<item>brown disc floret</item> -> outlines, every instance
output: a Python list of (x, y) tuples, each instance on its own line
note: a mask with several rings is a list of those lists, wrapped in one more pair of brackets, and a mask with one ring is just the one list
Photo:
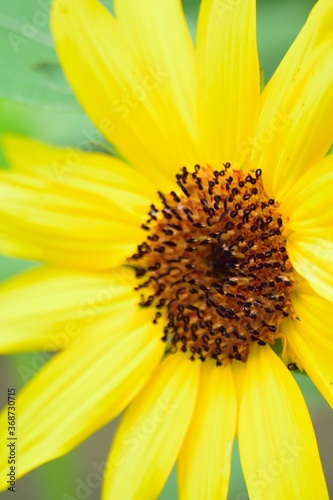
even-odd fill
[(180, 350), (188, 354), (191, 359), (213, 358), (218, 366), (235, 359), (246, 361), (251, 344), (274, 343), (281, 321), (288, 316), (293, 316), (290, 294), (294, 281), (294, 274), (286, 249), (286, 237), (277, 201), (267, 197), (264, 191), (260, 170), (246, 174), (239, 170), (232, 170), (230, 164), (225, 164), (221, 171), (216, 171), (196, 165), (192, 174), (184, 167), (176, 177), (177, 189), (169, 194), (159, 192), (160, 206), (151, 205), (148, 221), (141, 227), (148, 233), (145, 241), (138, 248), (137, 253), (129, 259), (129, 264), (133, 266), (140, 281), (137, 289), (141, 295), (140, 306), (156, 308), (155, 322), (161, 324), (162, 334), (170, 352)]

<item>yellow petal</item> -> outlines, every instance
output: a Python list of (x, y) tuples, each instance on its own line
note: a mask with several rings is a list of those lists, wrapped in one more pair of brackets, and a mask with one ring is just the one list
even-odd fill
[[(332, 362), (333, 356), (332, 318), (328, 324), (326, 332), (322, 332), (322, 330), (317, 327), (315, 319), (310, 322), (299, 321), (297, 320), (291, 321), (289, 319), (283, 323), (283, 331), (286, 335), (287, 342), (286, 355), (290, 361), (305, 370), (329, 404), (333, 407), (333, 366)], [(330, 310), (333, 308), (330, 303)]]
[(328, 499), (326, 487), (312, 424), (301, 392), (292, 376), (281, 360), (276, 355), (269, 346), (253, 348), (247, 362), (246, 380), (240, 409), (239, 424), (239, 443), (241, 463), (250, 498), (277, 500), (291, 498)]
[(244, 386), (246, 378), (246, 363), (240, 362), (242, 363), (232, 363), (231, 367), (234, 379), (236, 389), (237, 397), (237, 405), (239, 408), (242, 397), (242, 395), (244, 390)]
[[(10, 255), (43, 261), (65, 267), (70, 267), (86, 270), (104, 270), (121, 263), (134, 252), (136, 245), (142, 241), (143, 232), (140, 226), (147, 218), (146, 211), (150, 204), (149, 199), (145, 196), (149, 187), (145, 187), (145, 180), (125, 164), (106, 155), (63, 149), (47, 146), (26, 139), (9, 138), (5, 139), (5, 150), (14, 167), (12, 171), (1, 171), (2, 194), (0, 210), (1, 219), (0, 228), (5, 242), (4, 251)], [(56, 165), (65, 166), (72, 165), (73, 154), (77, 161), (76, 169), (67, 171), (65, 177), (58, 177)], [(141, 184), (144, 194), (139, 194)]]
[[(29, 383), (18, 396), (16, 402), (19, 409), (19, 424), (17, 428), (17, 437), (19, 445), (19, 457), (18, 477), (41, 464), (66, 453), (112, 419), (124, 409), (144, 385), (159, 361), (165, 347), (159, 338), (159, 328), (151, 322), (147, 311), (128, 311), (126, 315), (122, 309), (118, 316), (96, 320), (87, 331), (74, 341), (63, 351), (55, 356)], [(3, 433), (1, 444), (1, 473), (7, 467), (5, 438)], [(0, 425), (3, 430), (7, 419), (7, 407), (0, 416)], [(5, 487), (5, 480), (1, 479), (1, 487)]]
[(285, 196), (281, 205), (281, 209), (285, 218), (288, 218), (288, 229), (295, 231), (306, 229), (325, 227), (331, 227), (333, 219), (332, 193), (333, 173), (333, 155), (331, 154), (310, 169), (295, 182), (288, 190), (288, 196)]
[[(107, 154), (92, 152), (87, 152), (70, 147), (62, 148), (49, 145), (26, 137), (7, 134), (1, 138), (2, 145), (10, 163), (11, 168), (17, 171), (59, 182), (65, 186), (78, 187), (85, 191), (89, 191), (91, 198), (96, 197), (105, 203), (107, 197), (109, 202), (129, 213), (136, 214), (139, 209), (146, 214), (147, 209), (146, 205), (156, 193), (157, 189), (149, 180), (124, 162)], [(124, 196), (125, 192), (127, 204), (124, 204)]]
[(311, 229), (313, 230), (295, 232), (287, 239), (287, 251), (294, 269), (309, 282), (310, 286), (321, 296), (332, 302), (333, 302), (333, 237), (331, 229), (321, 230)]
[[(178, 167), (185, 164), (192, 168), (199, 160), (199, 154), (197, 150), (198, 137), (196, 113), (196, 100), (197, 80), (195, 52), (180, 0), (119, 0), (115, 0), (114, 4), (116, 16), (127, 41), (131, 46), (142, 66), (146, 68), (154, 68), (163, 67), (167, 77), (156, 89), (160, 94), (158, 112), (163, 123), (166, 143), (170, 141), (173, 150), (178, 156)], [(172, 133), (172, 144), (170, 138)], [(173, 168), (170, 163), (169, 168)]]
[(248, 141), (253, 134), (259, 108), (260, 82), (259, 66), (256, 42), (256, 9), (254, 0), (240, 0), (236, 2), (227, 2), (223, 0), (203, 0), (199, 14), (197, 43), (199, 79), (198, 104), (198, 116), (201, 138), (207, 163), (216, 167), (221, 167), (222, 162), (232, 162), (236, 166), (240, 166), (249, 152)]
[(138, 300), (137, 294), (133, 292), (135, 278), (133, 273), (124, 268), (115, 269), (112, 275), (75, 273), (67, 270), (46, 267), (25, 272), (5, 282), (0, 288), (1, 313), (0, 318), (0, 352), (4, 354), (15, 352), (33, 350), (56, 351), (64, 348), (96, 319), (101, 316), (111, 313), (119, 302), (125, 303), (127, 307), (134, 307)]
[[(183, 121), (174, 98), (176, 71), (181, 62), (184, 66), (182, 75), (191, 70), (191, 61), (185, 61), (183, 56), (190, 51), (183, 24), (176, 10), (165, 3), (165, 8), (169, 15), (165, 18), (159, 17), (159, 28), (161, 45), (156, 44), (156, 55), (152, 58), (142, 59), (128, 41), (121, 26), (97, 0), (67, 0), (66, 5), (56, 8), (51, 20), (51, 25), (59, 58), (66, 76), (82, 106), (100, 131), (118, 150), (131, 163), (136, 166), (158, 185), (172, 188), (173, 172), (185, 164), (190, 165), (194, 162), (191, 152), (194, 148), (190, 136), (186, 135)], [(174, 37), (173, 46), (178, 39), (180, 44), (186, 43), (187, 47), (180, 49), (179, 56), (172, 52), (165, 54), (167, 48), (165, 36), (170, 30)], [(146, 7), (140, 7), (139, 16), (146, 11)], [(132, 21), (134, 7), (130, 8), (129, 14)], [(173, 19), (177, 23), (174, 27), (169, 24)], [(152, 50), (145, 45), (141, 49), (147, 51)], [(135, 33), (141, 27), (136, 23)], [(148, 35), (141, 42), (147, 43)], [(145, 14), (145, 26), (147, 23), (147, 14)], [(151, 29), (150, 25), (141, 29)], [(181, 79), (178, 86), (184, 85)], [(154, 20), (158, 13), (155, 9)], [(163, 27), (163, 20), (168, 24)], [(177, 61), (173, 64), (172, 57)], [(186, 89), (180, 91), (185, 94)]]
[(300, 287), (297, 287), (292, 291), (291, 296), (293, 308), (295, 309), (297, 316), (301, 321), (301, 322), (319, 330), (331, 337), (333, 334), (333, 325), (332, 306), (331, 302), (320, 296), (312, 290), (310, 286), (304, 286)]
[(102, 499), (130, 499), (157, 498), (174, 464), (192, 416), (199, 382), (200, 362), (190, 362), (182, 352), (174, 355), (169, 355), (157, 369), (151, 379), (131, 405), (125, 414), (115, 437), (106, 468)]
[(265, 187), (269, 195), (282, 200), (301, 174), (326, 155), (332, 143), (333, 109), (332, 77), (333, 73), (333, 41), (332, 37), (333, 7), (331, 0), (319, 0), (313, 10), (307, 22), (281, 63), (262, 95), (262, 105), (253, 148), (252, 164), (263, 169)]
[(237, 408), (235, 384), (230, 366), (217, 368), (214, 362), (207, 362), (202, 366), (200, 383), (197, 401), (192, 420), (181, 450), (178, 463), (178, 478), (180, 499), (200, 500), (205, 499), (222, 499), (227, 497), (229, 483), (232, 449), (236, 428)]

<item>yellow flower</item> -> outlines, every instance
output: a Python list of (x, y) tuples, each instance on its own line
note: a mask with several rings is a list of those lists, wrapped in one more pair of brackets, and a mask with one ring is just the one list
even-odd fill
[[(45, 265), (15, 278), (1, 288), (1, 349), (4, 353), (24, 350), (59, 351), (18, 395), (19, 475), (67, 452), (126, 408), (105, 467), (103, 499), (157, 498), (177, 458), (180, 499), (223, 498), (227, 497), (233, 440), (238, 439), (243, 472), (251, 499), (328, 498), (313, 429), (301, 392), (286, 365), (306, 371), (328, 402), (333, 403), (332, 353), (333, 249), (331, 188), (333, 177), (333, 156), (326, 156), (333, 139), (333, 6), (331, 0), (320, 0), (261, 96), (256, 41), (254, 0), (202, 0), (195, 48), (192, 43), (178, 0), (115, 0), (116, 20), (95, 0), (62, 0), (54, 3), (52, 26), (60, 61), (79, 102), (105, 137), (116, 147), (124, 161), (100, 153), (51, 147), (13, 136), (3, 139), (12, 170), (1, 172), (1, 231), (4, 236), (3, 249), (10, 255), (42, 261)], [(283, 343), (282, 361), (272, 348), (278, 341)], [(6, 413), (2, 413), (1, 424), (6, 427)]]

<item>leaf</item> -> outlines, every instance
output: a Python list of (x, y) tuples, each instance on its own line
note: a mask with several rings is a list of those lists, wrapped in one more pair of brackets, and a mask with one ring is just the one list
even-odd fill
[(0, 97), (22, 103), (27, 103), (33, 106), (50, 106), (59, 110), (68, 109), (78, 110), (78, 106), (57, 62), (52, 39), (48, 27), (48, 13), (38, 7), (38, 2), (30, 0), (18, 6), (15, 2), (3, 2), (1, 6), (0, 19), (0, 56), (1, 64)]
[[(0, 7), (0, 62), (1, 66), (0, 89), (0, 98), (37, 107), (59, 111), (82, 112), (63, 74), (58, 61), (49, 27), (49, 16), (51, 0), (26, 0), (22, 2), (2, 1)], [(104, 4), (111, 9), (111, 0), (104, 0)]]
[(182, 1), (187, 21), (192, 37), (194, 41), (195, 39), (197, 25), (197, 22), (200, 4), (200, 0), (184, 0)]
[(102, 135), (96, 128), (89, 119), (80, 109), (77, 113), (71, 112), (58, 112), (52, 109), (42, 109), (38, 107), (33, 107), (10, 101), (0, 100), (0, 168), (8, 164), (1, 150), (1, 134), (11, 133), (28, 136), (44, 142), (62, 146), (67, 146), (86, 151), (106, 151), (115, 156), (116, 152), (112, 146), (105, 141)]

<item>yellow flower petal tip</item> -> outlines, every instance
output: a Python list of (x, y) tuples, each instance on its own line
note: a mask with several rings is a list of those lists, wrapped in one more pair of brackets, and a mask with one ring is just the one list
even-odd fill
[[(19, 137), (4, 137), (4, 149), (12, 168), (1, 171), (0, 246), (3, 254), (37, 260), (44, 265), (21, 275), (1, 286), (0, 352), (35, 350), (58, 352), (18, 395), (19, 475), (67, 452), (126, 409), (107, 460), (102, 499), (157, 498), (176, 462), (180, 499), (228, 498), (233, 442), (237, 435), (243, 472), (249, 495), (253, 499), (329, 498), (310, 418), (300, 391), (284, 363), (305, 370), (331, 406), (333, 402), (332, 334), (333, 266), (332, 156), (325, 157), (332, 141), (333, 114), (332, 1), (319, 0), (300, 33), (268, 85), (260, 95), (260, 75), (256, 41), (256, 8), (254, 0), (227, 1), (202, 0), (200, 9), (197, 42), (193, 45), (179, 0), (115, 0), (115, 17), (96, 0), (54, 0), (51, 25), (59, 60), (76, 97), (102, 135), (115, 147), (122, 159), (106, 154), (54, 147)], [(282, 361), (272, 348), (278, 339), (284, 339)], [(0, 461), (2, 474), (7, 466), (5, 459)], [(0, 417), (5, 429), (6, 409)], [(68, 412), (68, 400), (73, 402), (73, 411)]]

